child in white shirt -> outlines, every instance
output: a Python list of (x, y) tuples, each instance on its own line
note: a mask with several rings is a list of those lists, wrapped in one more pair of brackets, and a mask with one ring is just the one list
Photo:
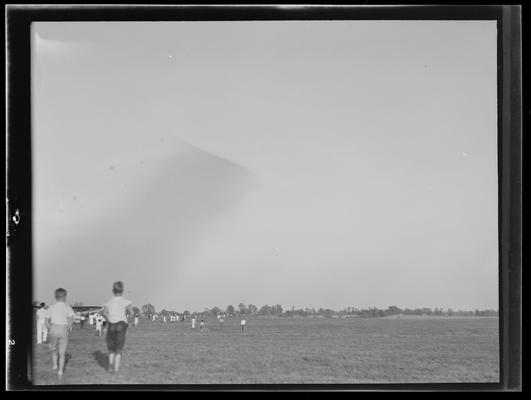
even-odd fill
[(69, 338), (69, 333), (73, 324), (74, 316), (74, 312), (72, 308), (66, 304), (67, 290), (60, 288), (55, 291), (56, 303), (49, 307), (46, 319), (50, 337), (50, 347), (52, 350), (52, 356), (53, 370), (58, 370), (58, 376), (61, 377), (63, 375), (65, 362), (66, 350)]
[(109, 352), (109, 371), (111, 371), (114, 365), (114, 372), (118, 372), (121, 358), (121, 353), (125, 343), (126, 331), (129, 325), (129, 319), (133, 314), (132, 302), (123, 298), (123, 284), (120, 280), (113, 284), (113, 291), (114, 295), (104, 306), (103, 314), (108, 323), (106, 338), (107, 345)]
[(45, 303), (41, 303), (40, 306), (39, 310), (37, 312), (37, 344), (40, 344), (47, 341), (47, 336), (48, 330), (46, 324), (47, 315), (48, 315), (47, 311), (45, 307)]

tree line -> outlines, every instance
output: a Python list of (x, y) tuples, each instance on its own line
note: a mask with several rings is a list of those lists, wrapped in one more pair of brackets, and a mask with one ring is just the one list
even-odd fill
[(451, 308), (444, 309), (442, 308), (402, 308), (395, 306), (390, 306), (385, 309), (374, 307), (365, 308), (347, 307), (341, 310), (334, 310), (327, 308), (298, 308), (284, 309), (281, 304), (269, 305), (264, 305), (259, 308), (253, 304), (246, 305), (241, 303), (236, 306), (230, 305), (224, 308), (217, 307), (207, 308), (201, 311), (195, 311), (185, 310), (181, 312), (163, 309), (158, 313), (154, 305), (149, 303), (134, 311), (139, 315), (151, 319), (153, 315), (187, 317), (192, 315), (209, 316), (227, 315), (232, 316), (255, 316), (278, 317), (307, 317), (330, 318), (342, 318), (349, 317), (370, 318), (402, 315), (425, 316), (498, 316), (498, 310), (494, 310), (490, 309), (482, 310), (477, 309), (473, 310), (455, 310)]
[[(259, 308), (253, 304), (246, 305), (242, 302), (236, 306), (230, 305), (224, 308), (216, 307), (206, 308), (201, 311), (193, 311), (185, 310), (181, 312), (163, 309), (158, 312), (153, 304), (147, 303), (140, 308), (133, 307), (134, 314), (142, 317), (151, 319), (154, 315), (187, 317), (192, 315), (211, 316), (225, 315), (234, 316), (256, 316), (279, 317), (314, 317), (327, 318), (350, 317), (368, 318), (383, 317), (398, 315), (429, 316), (498, 316), (498, 310), (487, 309), (483, 310), (476, 309), (470, 310), (434, 308), (435, 309), (425, 307), (411, 309), (394, 306), (390, 306), (385, 309), (374, 307), (365, 308), (347, 307), (341, 310), (334, 310), (327, 308), (298, 308), (284, 309), (281, 304), (269, 305), (264, 305)], [(75, 302), (72, 306), (82, 306), (83, 302)], [(34, 300), (33, 305), (38, 308), (40, 302)]]

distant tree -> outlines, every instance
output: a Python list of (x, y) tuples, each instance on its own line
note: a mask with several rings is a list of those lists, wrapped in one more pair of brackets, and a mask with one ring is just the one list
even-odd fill
[(293, 314), (298, 316), (305, 317), (309, 315), (310, 314), (310, 310), (308, 309), (297, 309), (293, 311)]
[(248, 311), (246, 307), (243, 303), (240, 303), (238, 306), (238, 312), (243, 315), (249, 313), (246, 311)]
[(213, 307), (210, 311), (210, 312), (213, 316), (217, 316), (217, 315), (221, 314), (221, 310), (220, 308), (215, 306), (216, 307)]
[(236, 312), (234, 306), (230, 305), (226, 307), (226, 313), (229, 315), (235, 315)]
[(164, 317), (168, 317), (170, 315), (169, 311), (166, 310), (166, 309), (162, 309), (164, 310), (161, 310), (160, 315), (162, 315)]
[(390, 315), (395, 315), (403, 313), (403, 310), (398, 307), (393, 305), (394, 306), (389, 306), (387, 309), (387, 314)]
[(138, 307), (134, 306), (133, 309), (133, 315), (140, 315), (140, 309)]
[(145, 318), (149, 319), (151, 320), (154, 314), (155, 315), (156, 314), (156, 310), (154, 306), (151, 304), (149, 303), (142, 306), (142, 312)]
[(247, 307), (248, 313), (252, 315), (253, 315), (257, 314), (258, 310), (257, 306), (253, 304), (249, 304)]
[(80, 301), (73, 303), (73, 306), (76, 307), (83, 306), (83, 302), (78, 302)]
[(258, 311), (258, 315), (269, 316), (272, 314), (272, 308), (268, 305), (263, 305)]
[(273, 315), (282, 316), (283, 314), (283, 309), (281, 305), (279, 304), (275, 304), (277, 305), (272, 306), (272, 310), (271, 311)]

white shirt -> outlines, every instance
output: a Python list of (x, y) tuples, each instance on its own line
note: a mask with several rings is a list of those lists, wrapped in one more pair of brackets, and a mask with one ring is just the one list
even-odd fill
[(37, 312), (37, 314), (38, 322), (43, 323), (44, 323), (48, 314), (47, 310), (44, 308), (40, 308)]
[(63, 325), (68, 325), (68, 318), (73, 318), (75, 314), (72, 308), (63, 302), (57, 302), (49, 307), (48, 312), (48, 316), (52, 324)]
[(125, 299), (121, 296), (113, 296), (105, 305), (107, 309), (107, 317), (110, 323), (116, 323), (122, 321), (127, 322), (126, 311), (127, 306), (131, 305), (133, 303), (130, 301)]

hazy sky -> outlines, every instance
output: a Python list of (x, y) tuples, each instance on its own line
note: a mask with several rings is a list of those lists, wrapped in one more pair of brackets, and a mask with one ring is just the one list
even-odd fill
[(181, 311), (233, 304), (281, 304), (286, 307), (409, 307), (498, 308), (497, 179), (496, 21), (318, 21), (252, 22), (33, 23), (33, 38), (34, 284), (34, 299), (51, 302), (54, 288), (66, 287), (70, 300), (99, 305), (111, 295), (112, 281), (124, 280), (127, 295), (138, 307), (150, 301), (157, 307)]

